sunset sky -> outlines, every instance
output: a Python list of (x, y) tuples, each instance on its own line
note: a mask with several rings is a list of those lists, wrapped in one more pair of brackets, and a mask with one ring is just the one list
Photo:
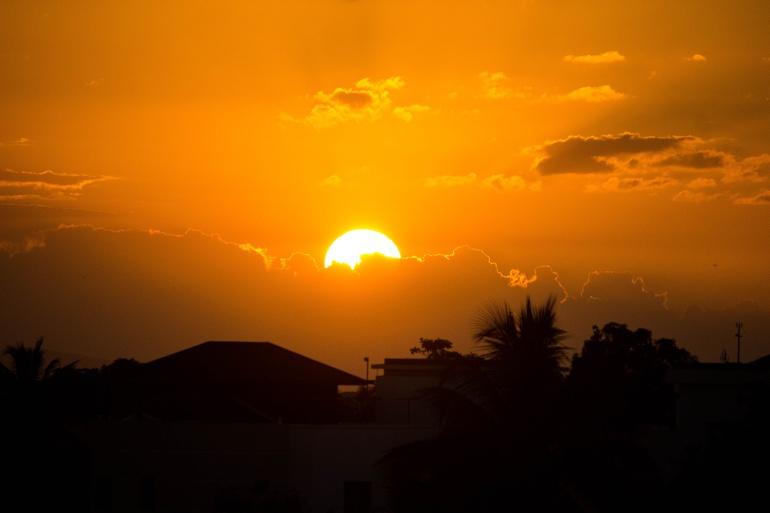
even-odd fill
[[(770, 353), (770, 4), (766, 1), (481, 1), (357, 0), (185, 2), (0, 2), (0, 343), (10, 343), (45, 335), (52, 349), (108, 359), (125, 355), (147, 360), (208, 339), (268, 340), (361, 374), (362, 358), (404, 357), (420, 337), (446, 337), (468, 351), (473, 318), (488, 301), (557, 294), (569, 345), (577, 348), (594, 324), (614, 320), (674, 337), (704, 360), (717, 360), (723, 347), (734, 354), (734, 322), (744, 321), (747, 358)], [(368, 259), (355, 271), (322, 267), (326, 249), (342, 232), (367, 227), (387, 234), (399, 247), (403, 260)]]

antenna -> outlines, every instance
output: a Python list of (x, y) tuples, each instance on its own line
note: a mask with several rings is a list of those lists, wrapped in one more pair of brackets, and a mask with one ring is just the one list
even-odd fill
[(369, 363), (370, 361), (368, 356), (364, 356), (364, 360), (366, 367), (366, 382), (365, 387), (368, 391), (369, 385)]
[(743, 336), (742, 330), (743, 324), (740, 320), (735, 324), (736, 330), (735, 336), (737, 341), (737, 363), (740, 363), (741, 345), (741, 340)]

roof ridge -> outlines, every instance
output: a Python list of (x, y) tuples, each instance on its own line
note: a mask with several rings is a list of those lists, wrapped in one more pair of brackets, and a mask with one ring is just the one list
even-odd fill
[[(162, 366), (175, 361), (179, 358), (196, 358), (195, 354), (200, 351), (205, 352), (197, 358), (203, 357), (207, 353), (217, 347), (232, 347), (239, 346), (246, 347), (250, 346), (254, 348), (261, 347), (264, 354), (274, 354), (276, 358), (281, 358), (278, 354), (283, 353), (283, 358), (293, 358), (298, 362), (307, 362), (303, 365), (311, 365), (318, 369), (336, 375), (338, 379), (343, 379), (347, 381), (362, 382), (363, 378), (293, 350), (269, 341), (215, 340), (208, 340), (150, 361), (145, 364), (150, 367)], [(265, 349), (269, 353), (264, 353)]]

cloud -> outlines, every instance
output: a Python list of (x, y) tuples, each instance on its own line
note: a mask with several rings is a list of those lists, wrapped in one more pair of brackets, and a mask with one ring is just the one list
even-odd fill
[(412, 105), (396, 107), (393, 110), (393, 115), (398, 118), (405, 122), (411, 122), (414, 118), (414, 114), (425, 112), (427, 112), (431, 109), (426, 105), (414, 104)]
[[(586, 192), (653, 192), (682, 184), (686, 186), (671, 196), (675, 202), (700, 203), (722, 198), (731, 198), (734, 204), (757, 205), (768, 204), (765, 192), (770, 182), (770, 153), (741, 158), (731, 153), (713, 148), (715, 142), (689, 135), (643, 136), (636, 133), (626, 133), (596, 136), (570, 136), (564, 139), (547, 142), (538, 147), (527, 149), (535, 155), (533, 168), (543, 175), (553, 175), (566, 173), (587, 174), (615, 173), (601, 183), (588, 183), (585, 188)], [(719, 191), (706, 191), (718, 187)]]
[(562, 295), (562, 287), (556, 281), (557, 275), (542, 267), (530, 274), (514, 269), (503, 271), (481, 250), (460, 247), (450, 253), (397, 260), (367, 258), (354, 273), (343, 267), (322, 269), (311, 256), (299, 254), (280, 259), (253, 245), (226, 241), (194, 230), (182, 234), (69, 226), (46, 232), (39, 244), (10, 258), (0, 254), (0, 309), (6, 322), (0, 323), (0, 339), (20, 340), (44, 333), (53, 347), (65, 347), (81, 353), (111, 358), (122, 354), (147, 359), (208, 339), (270, 340), (350, 370), (357, 370), (362, 353), (376, 359), (402, 354), (421, 336), (450, 336), (463, 350), (470, 350), (470, 322), (486, 301), (506, 299), (518, 305), (527, 293)]
[(326, 177), (319, 184), (324, 187), (332, 187), (332, 188), (341, 186), (342, 179), (339, 175), (334, 174)]
[(701, 203), (711, 201), (721, 196), (719, 193), (709, 193), (702, 191), (696, 191), (685, 189), (676, 194), (673, 198), (673, 201), (689, 203)]
[(488, 177), (483, 180), (483, 185), (489, 187), (500, 190), (522, 190), (526, 188), (527, 184), (523, 177), (516, 175), (511, 175), (495, 174)]
[(626, 132), (620, 134), (596, 136), (570, 136), (564, 139), (548, 142), (535, 149), (539, 155), (535, 162), (535, 169), (545, 175), (565, 173), (599, 173), (610, 172), (616, 169), (616, 165), (610, 161), (609, 157), (624, 155), (635, 155), (654, 152), (658, 152), (680, 146), (683, 142), (694, 139), (692, 136), (642, 136), (638, 133)]
[(465, 175), (444, 175), (427, 178), (424, 183), (425, 187), (431, 188), (450, 187), (456, 187), (463, 186), (475, 183), (477, 179), (476, 173), (469, 173)]
[(668, 293), (664, 291), (660, 292), (654, 292), (648, 289), (642, 277), (629, 272), (607, 271), (593, 271), (589, 275), (580, 292), (579, 299), (594, 302), (610, 302), (621, 303), (629, 300), (639, 304), (641, 300), (654, 310), (665, 308), (668, 300)]
[[(453, 340), (461, 351), (471, 350), (471, 322), (487, 302), (505, 300), (517, 307), (529, 293), (539, 302), (551, 293), (559, 297), (558, 322), (572, 337), (567, 343), (578, 349), (593, 325), (613, 321), (654, 329), (659, 336), (677, 336), (692, 350), (708, 349), (717, 359), (722, 342), (721, 322), (728, 329), (736, 317), (734, 312), (709, 312), (708, 330), (700, 328), (704, 323), (682, 322), (680, 315), (667, 309), (667, 291), (653, 289), (636, 273), (605, 270), (591, 272), (580, 290), (568, 291), (554, 268), (542, 265), (531, 272), (503, 268), (482, 250), (463, 246), (449, 253), (393, 260), (367, 257), (354, 273), (343, 266), (323, 270), (311, 256), (299, 252), (282, 259), (253, 244), (232, 242), (193, 230), (178, 235), (155, 231), (111, 230), (82, 226), (66, 226), (46, 232), (24, 252), (11, 257), (0, 254), (0, 310), (3, 314), (0, 333), (2, 340), (28, 340), (45, 333), (51, 347), (98, 357), (129, 356), (148, 360), (208, 339), (269, 340), (353, 372), (360, 372), (361, 354), (376, 360), (404, 355), (420, 336), (440, 336)], [(769, 349), (770, 314), (757, 310), (742, 318), (751, 325), (757, 341), (750, 350), (760, 353)]]
[(746, 157), (727, 170), (723, 180), (728, 183), (746, 182), (761, 183), (770, 179), (770, 154), (761, 154), (754, 156)]
[(625, 192), (654, 191), (673, 186), (678, 185), (678, 181), (672, 178), (665, 176), (654, 177), (650, 178), (642, 177), (618, 177), (614, 176), (599, 184), (589, 184), (586, 189), (589, 192)]
[(0, 202), (4, 201), (62, 199), (69, 199), (79, 196), (85, 188), (96, 183), (114, 179), (108, 176), (59, 173), (48, 170), (40, 172), (15, 171), (8, 169), (0, 170)]
[(600, 54), (572, 55), (567, 55), (562, 59), (566, 62), (572, 63), (595, 64), (604, 64), (622, 62), (626, 60), (626, 57), (617, 51), (607, 51)]
[(686, 186), (691, 189), (701, 189), (712, 188), (717, 186), (717, 182), (712, 178), (701, 177), (691, 180)]
[(26, 137), (20, 137), (15, 139), (7, 141), (0, 141), (0, 147), (7, 146), (29, 146), (32, 142)]
[(503, 191), (517, 191), (527, 189), (538, 192), (541, 188), (541, 182), (528, 182), (524, 177), (517, 175), (493, 174), (486, 177), (480, 180), (476, 173), (470, 173), (465, 175), (446, 175), (431, 177), (427, 178), (424, 183), (425, 187), (432, 188), (448, 188), (466, 186), (480, 186), (484, 188), (493, 189)]
[[(63, 224), (79, 224), (104, 222), (113, 216), (106, 212), (59, 206), (0, 201), (0, 240), (3, 247), (0, 251), (7, 251), (14, 252), (38, 245), (41, 238), (39, 234)], [(11, 251), (9, 248), (16, 248)]]
[(617, 101), (626, 98), (626, 95), (615, 90), (610, 85), (603, 85), (599, 86), (587, 86), (581, 87), (570, 92), (556, 97), (557, 101), (563, 101), (567, 102), (572, 101), (578, 102), (599, 103)]
[(697, 151), (685, 153), (678, 153), (665, 158), (654, 164), (661, 167), (674, 167), (672, 166), (700, 169), (722, 167), (727, 163), (727, 156), (723, 153), (711, 150)]
[(697, 53), (694, 54), (685, 58), (686, 61), (691, 62), (696, 62), (698, 63), (707, 61), (707, 59), (704, 55)]
[(553, 103), (568, 102), (577, 102), (598, 103), (616, 101), (624, 99), (626, 95), (617, 91), (608, 85), (592, 86), (584, 86), (563, 94), (555, 94), (545, 93), (538, 95), (533, 93), (530, 87), (514, 89), (510, 84), (511, 80), (505, 73), (484, 71), (479, 75), (482, 85), (482, 92), (484, 97), (491, 100), (498, 100), (512, 98), (523, 100), (527, 99), (537, 102)]
[(734, 199), (734, 203), (740, 205), (770, 206), (770, 189), (763, 189), (755, 194), (747, 196), (739, 196)]
[(496, 100), (511, 97), (516, 95), (513, 89), (509, 86), (510, 80), (508, 76), (502, 72), (492, 72), (484, 71), (479, 74), (479, 77), (482, 83), (482, 90), (485, 97), (489, 99)]
[[(361, 79), (353, 87), (347, 88), (339, 87), (330, 92), (319, 91), (313, 97), (314, 103), (310, 111), (301, 121), (317, 129), (327, 128), (350, 122), (375, 121), (391, 114), (398, 119), (407, 122), (412, 121), (415, 114), (429, 110), (428, 106), (419, 104), (395, 106), (391, 93), (402, 89), (405, 83), (401, 77), (395, 76), (381, 80)], [(283, 113), (281, 118), (286, 121), (297, 121), (292, 117)]]

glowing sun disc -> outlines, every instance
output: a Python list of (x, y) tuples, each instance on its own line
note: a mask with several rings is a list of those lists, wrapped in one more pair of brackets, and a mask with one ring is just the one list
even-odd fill
[(379, 254), (389, 258), (401, 258), (400, 250), (391, 239), (379, 232), (367, 229), (357, 229), (345, 233), (336, 239), (329, 247), (325, 255), (324, 266), (328, 268), (334, 263), (346, 264), (352, 269), (360, 264), (362, 255)]

